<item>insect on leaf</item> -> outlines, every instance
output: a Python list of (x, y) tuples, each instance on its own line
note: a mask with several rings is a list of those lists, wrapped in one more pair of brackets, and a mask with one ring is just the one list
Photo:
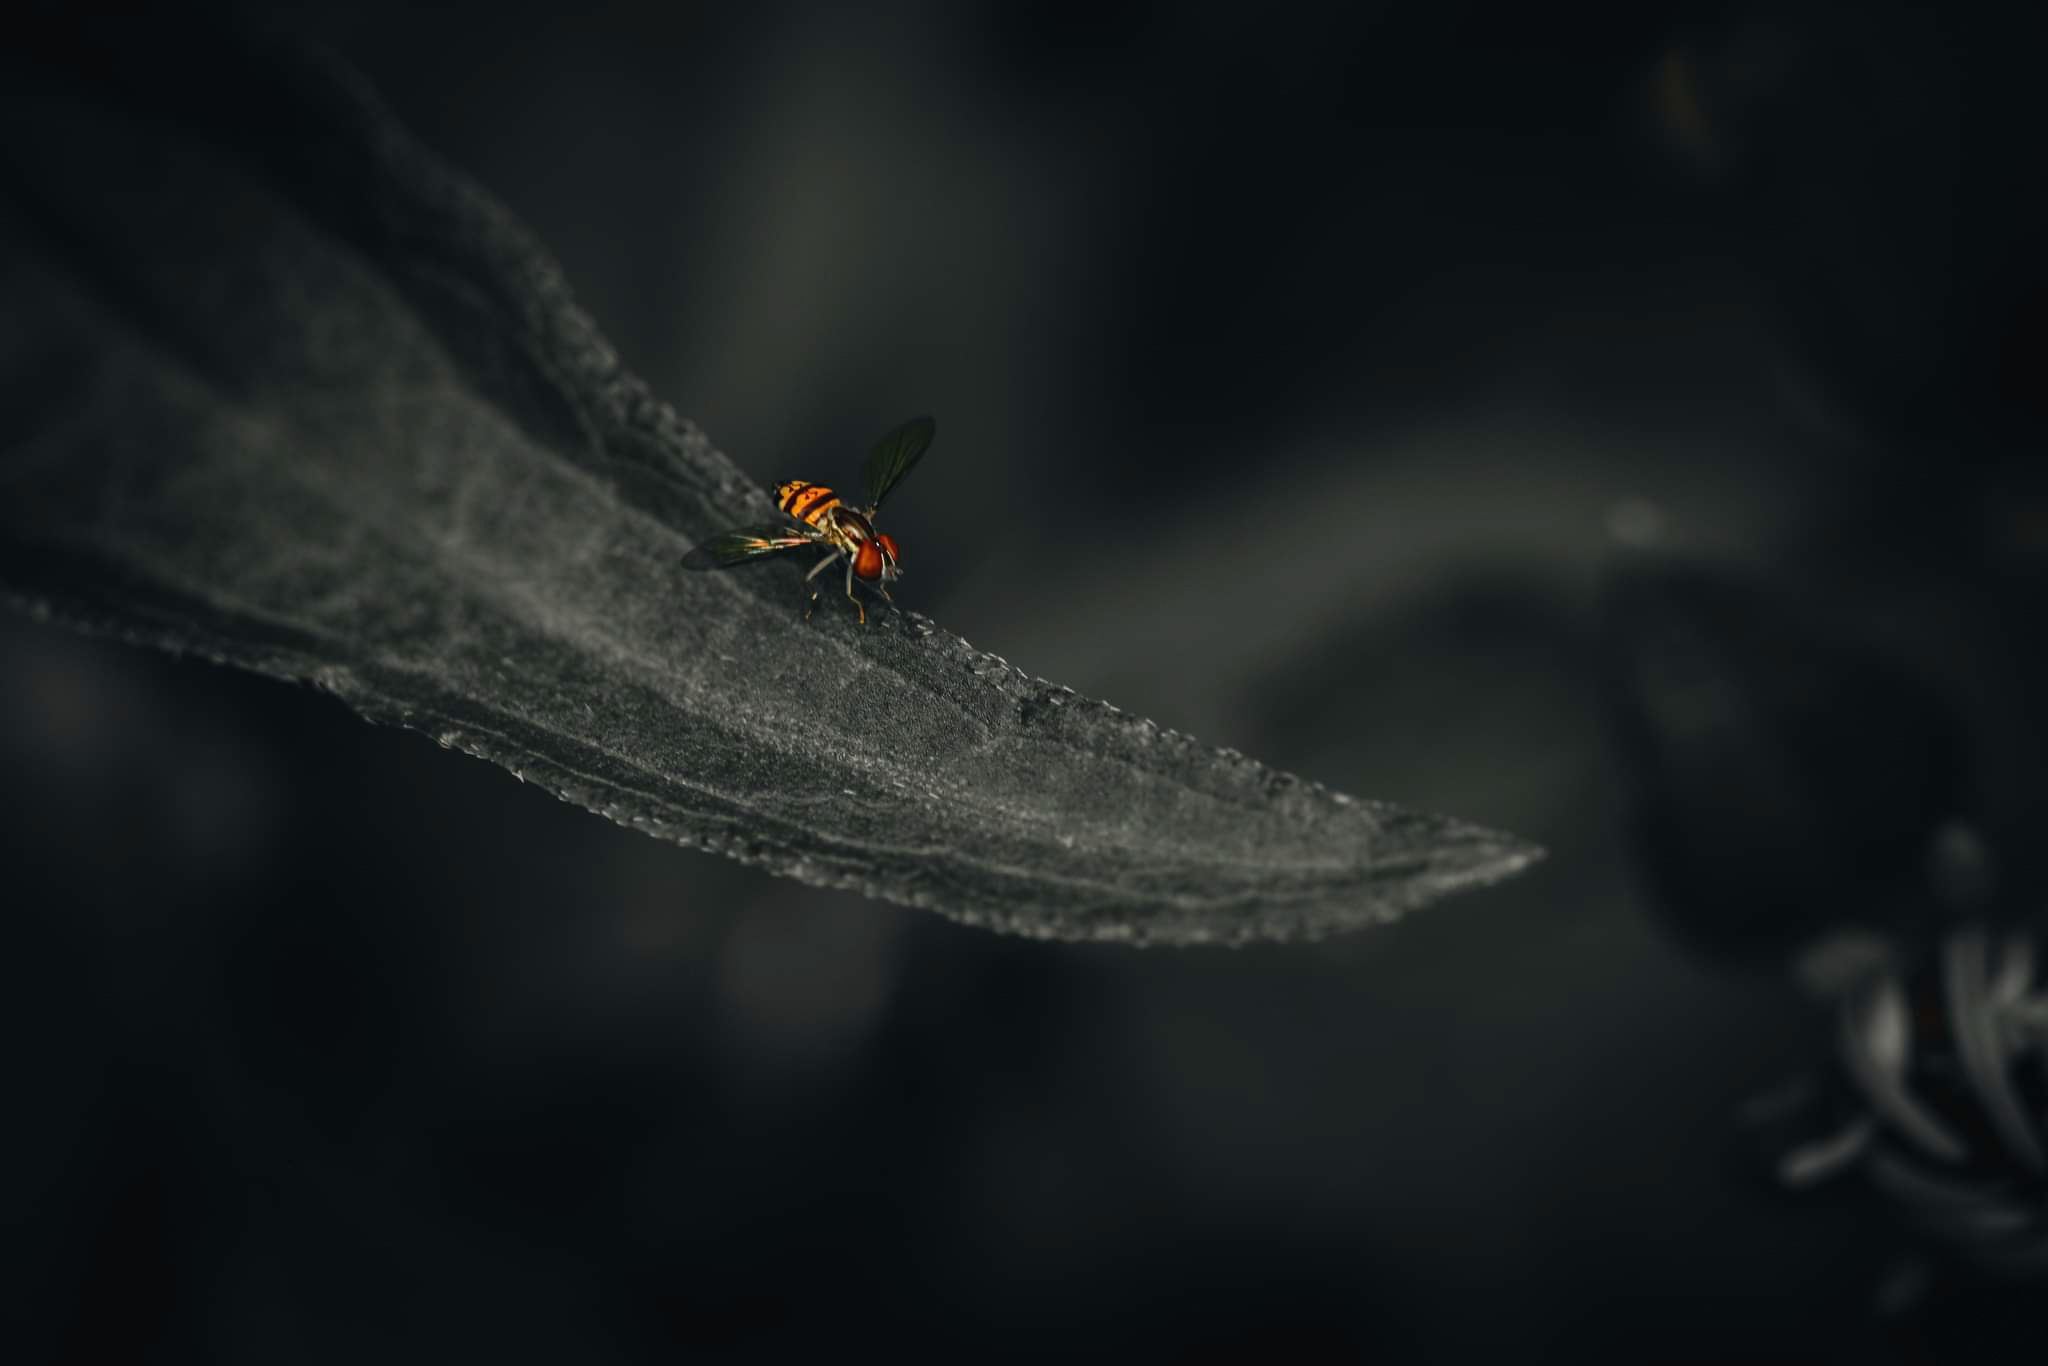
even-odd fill
[[(0, 136), (0, 390), (0, 593), (64, 622), (321, 686), (367, 717), (420, 730), (635, 829), (815, 883), (933, 909), (975, 924), (1040, 936), (1173, 942), (1307, 935), (1379, 921), (1444, 893), (1507, 876), (1536, 856), (1526, 843), (1452, 820), (1346, 798), (1027, 677), (917, 616), (800, 628), (801, 566), (771, 561), (754, 574), (691, 574), (684, 556), (731, 527), (771, 523), (766, 493), (626, 372), (531, 237), (493, 201), (428, 155), (337, 62), (286, 42), (140, 22), (0, 57), (11, 109)], [(885, 494), (931, 439), (925, 421), (907, 426), (878, 452), (870, 479)]]
[(906, 477), (922, 457), (934, 439), (935, 423), (931, 417), (918, 417), (905, 422), (882, 437), (872, 449), (864, 465), (864, 482), (869, 508), (878, 507), (891, 490)]

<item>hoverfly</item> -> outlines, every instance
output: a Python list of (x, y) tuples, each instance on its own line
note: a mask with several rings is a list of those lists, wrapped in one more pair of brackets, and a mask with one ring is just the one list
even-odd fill
[[(854, 603), (864, 626), (866, 609), (853, 590), (856, 578), (894, 604), (886, 586), (901, 575), (895, 539), (874, 529), (873, 520), (883, 499), (916, 465), (933, 440), (936, 426), (930, 417), (918, 417), (895, 427), (875, 444), (864, 465), (865, 510), (848, 507), (830, 488), (797, 480), (778, 482), (772, 490), (779, 506), (794, 522), (757, 524), (736, 528), (714, 537), (689, 552), (682, 564), (689, 569), (721, 568), (807, 546), (826, 546), (830, 552), (805, 577), (809, 583), (843, 556), (847, 560), (846, 594)], [(822, 590), (814, 585), (804, 617), (810, 618)]]

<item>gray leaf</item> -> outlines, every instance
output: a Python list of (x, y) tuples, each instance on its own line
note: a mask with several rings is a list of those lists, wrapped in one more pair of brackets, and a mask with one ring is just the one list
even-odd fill
[(495, 203), (430, 157), (333, 60), (275, 40), (128, 27), (5, 59), (11, 114), (0, 142), (0, 361), (0, 585), (15, 602), (87, 628), (320, 685), (372, 719), (414, 727), (624, 824), (804, 880), (934, 909), (970, 923), (1039, 936), (1179, 942), (1305, 936), (1382, 920), (1451, 890), (1503, 878), (1538, 857), (1529, 844), (1465, 824), (1342, 796), (1034, 679), (909, 613), (860, 629), (842, 611), (801, 623), (797, 564), (690, 575), (678, 563), (693, 544), (728, 526), (774, 516), (763, 491), (624, 371), (537, 246)]

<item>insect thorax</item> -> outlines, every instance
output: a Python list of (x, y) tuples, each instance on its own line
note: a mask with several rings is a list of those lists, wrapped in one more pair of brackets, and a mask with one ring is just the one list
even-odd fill
[(829, 534), (855, 548), (875, 535), (872, 525), (862, 513), (842, 504), (828, 514), (829, 527), (825, 528)]

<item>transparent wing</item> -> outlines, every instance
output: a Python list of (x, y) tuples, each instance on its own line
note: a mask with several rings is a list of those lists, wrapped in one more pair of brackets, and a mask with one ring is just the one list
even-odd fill
[(787, 523), (777, 522), (752, 525), (733, 529), (713, 537), (689, 552), (682, 561), (685, 568), (700, 570), (725, 567), (763, 556), (813, 544), (813, 538), (796, 530)]
[(935, 432), (935, 423), (931, 417), (917, 417), (892, 430), (878, 441), (867, 458), (864, 473), (867, 502), (870, 509), (877, 507), (887, 495), (915, 466), (932, 442)]

